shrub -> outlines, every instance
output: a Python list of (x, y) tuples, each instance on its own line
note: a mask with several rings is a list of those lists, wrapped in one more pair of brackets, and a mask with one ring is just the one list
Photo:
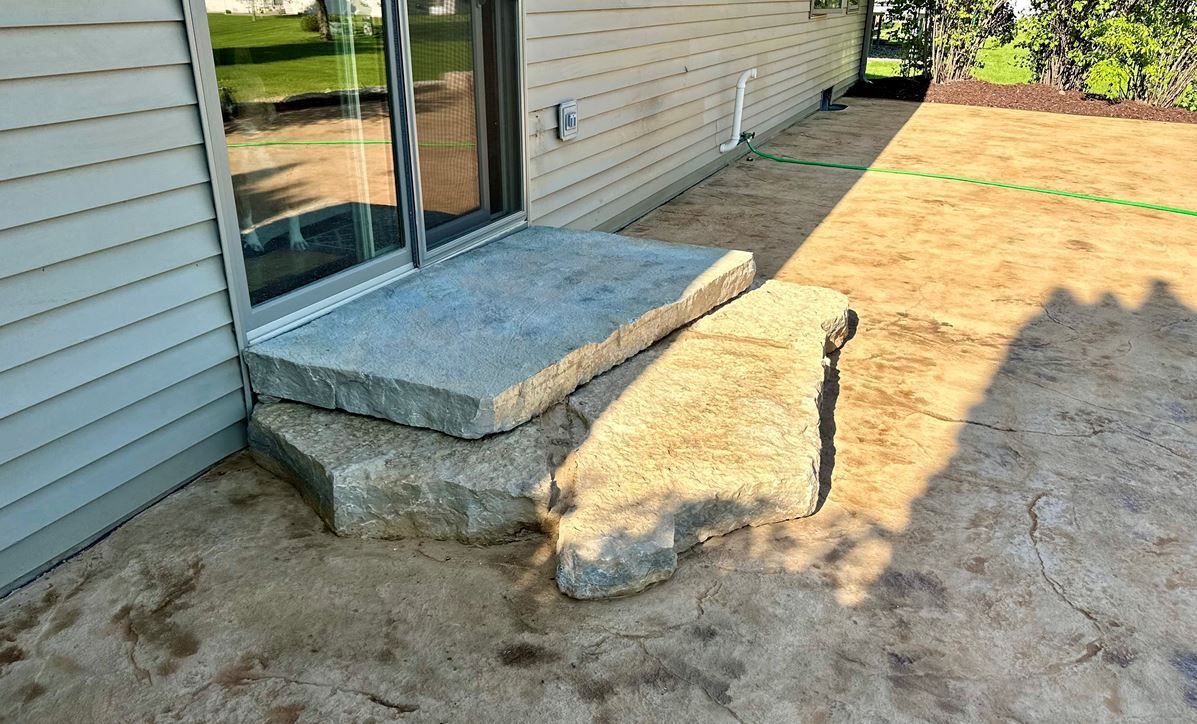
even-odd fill
[(1028, 62), (1036, 78), (1042, 83), (1066, 90), (1083, 90), (1092, 61), (1092, 36), (1097, 26), (1104, 18), (1116, 13), (1134, 0), (1032, 0), (1033, 13), (1020, 23), (1020, 44), (1029, 51)]
[(319, 19), (316, 14), (312, 13), (313, 14), (304, 14), (299, 16), (299, 25), (302, 32), (320, 32), (320, 26)]
[(1067, 90), (1091, 90), (1115, 100), (1137, 100), (1161, 106), (1192, 104), (1193, 85), (1197, 75), (1197, 0), (1077, 0), (1061, 3), (1051, 0), (1036, 0), (1037, 12), (1024, 22), (1022, 44), (1028, 49), (1031, 68), (1041, 82)]
[(236, 114), (237, 101), (232, 87), (225, 85), (218, 85), (219, 101), (224, 119), (230, 118)]
[(1176, 102), (1176, 106), (1193, 111), (1197, 111), (1197, 82), (1193, 82), (1186, 90)]
[(897, 40), (903, 45), (903, 75), (928, 75), (937, 83), (969, 78), (976, 63), (978, 53), (989, 38), (997, 38), (1002, 42), (1008, 42), (1013, 38), (1014, 14), (1008, 0), (894, 0), (889, 11), (895, 22)]

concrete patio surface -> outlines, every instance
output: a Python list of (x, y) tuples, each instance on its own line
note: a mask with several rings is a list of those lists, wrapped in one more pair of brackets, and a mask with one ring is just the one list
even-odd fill
[[(786, 166), (744, 159), (638, 222), (626, 234), (754, 251), (762, 276), (830, 287), (850, 296), (859, 328), (837, 360), (828, 496), (816, 515), (715, 538), (683, 556), (673, 579), (632, 598), (603, 602), (570, 601), (553, 585), (552, 541), (536, 537), (488, 549), (430, 541), (336, 539), (289, 486), (237, 455), (62, 566), (0, 602), (0, 721), (28, 721), (963, 721), (1197, 721), (1197, 219), (1177, 215), (949, 182)], [(777, 137), (767, 150), (807, 158), (943, 172), (1184, 206), (1197, 196), (1197, 126), (850, 99), (848, 111), (814, 117)]]

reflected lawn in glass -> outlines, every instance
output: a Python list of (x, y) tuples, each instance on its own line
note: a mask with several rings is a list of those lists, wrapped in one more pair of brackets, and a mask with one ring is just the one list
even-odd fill
[[(329, 56), (337, 54), (335, 42), (322, 40), (317, 33), (301, 30), (298, 16), (259, 17), (256, 21), (248, 16), (209, 14), (208, 18), (219, 86), (236, 102), (275, 99), (308, 93), (347, 89)], [(412, 58), (414, 80), (436, 80), (449, 71), (469, 71), (470, 24), (468, 16), (415, 16), (410, 19), (413, 29)], [(381, 18), (371, 18), (374, 30), (371, 35), (355, 34), (358, 87), (386, 87), (386, 74), (383, 56), (384, 39)], [(457, 52), (443, 52), (444, 45), (465, 47)], [(354, 20), (360, 26), (362, 18)]]
[[(239, 77), (240, 89), (222, 88), (222, 112), (251, 304), (257, 305), (394, 250), (407, 248), (399, 217), (381, 27), (366, 15), (338, 21), (339, 28), (354, 27), (354, 32), (335, 32), (331, 40), (322, 40), (317, 33), (302, 30), (296, 17), (251, 18), (242, 16), (215, 16), (214, 53), (223, 82)], [(265, 90), (280, 77), (279, 68), (285, 68), (293, 88), (306, 90), (302, 99), (267, 99), (279, 93)], [(232, 26), (239, 34), (220, 34)]]
[(418, 54), (428, 68), (448, 68), (433, 81), (418, 83), (415, 89), (416, 134), (419, 145), (419, 166), (425, 227), (431, 229), (479, 209), (483, 201), (477, 145), (479, 137), (475, 80), (474, 16), (470, 2), (452, 3), (453, 14), (423, 14), (431, 11), (424, 0), (408, 0), (408, 11), (413, 62)]

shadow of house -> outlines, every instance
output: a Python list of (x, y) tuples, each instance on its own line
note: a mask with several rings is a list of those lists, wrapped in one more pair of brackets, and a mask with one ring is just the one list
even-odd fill
[[(775, 278), (784, 265), (797, 254), (806, 239), (811, 235), (861, 179), (865, 172), (785, 165), (750, 155), (693, 187), (624, 228), (621, 233), (632, 236), (750, 251), (756, 256), (758, 274), (762, 279)], [(857, 114), (852, 111), (853, 99), (848, 98), (846, 111), (818, 113), (765, 142), (763, 151), (811, 160), (869, 166), (880, 156), (920, 108), (918, 103), (892, 103)], [(816, 149), (831, 147), (833, 152)], [(779, 245), (778, 239), (791, 240)]]
[[(1197, 648), (1197, 609), (1193, 604), (1192, 564), (1197, 547), (1194, 471), (1197, 464), (1197, 389), (1193, 385), (1191, 353), (1197, 346), (1197, 315), (1159, 281), (1139, 307), (1126, 307), (1109, 294), (1088, 305), (1059, 289), (1013, 341), (982, 399), (962, 420), (940, 420), (958, 429), (954, 454), (909, 504), (908, 523), (897, 531), (874, 525), (847, 535), (811, 565), (832, 572), (832, 585), (843, 595), (848, 578), (866, 585), (848, 606), (871, 620), (867, 631), (843, 639), (841, 651), (853, 668), (884, 676), (888, 701), (905, 716), (1024, 720), (1055, 711), (1088, 720), (1122, 714), (1192, 711), (1194, 684), (1184, 666)], [(1025, 681), (996, 699), (984, 698), (961, 672), (984, 676), (1007, 672), (1010, 681)], [(913, 401), (911, 415), (932, 415)], [(789, 528), (801, 546), (801, 522)], [(997, 675), (988, 686), (1001, 687)]]
[[(825, 508), (812, 517), (731, 533), (685, 553), (674, 580), (629, 599), (579, 603), (560, 596), (553, 585), (552, 539), (532, 548), (499, 546), (482, 554), (514, 585), (503, 603), (531, 636), (559, 636), (557, 619), (579, 626), (618, 622), (594, 647), (613, 657), (608, 638), (638, 645), (643, 656), (625, 655), (621, 667), (661, 669), (749, 719), (753, 704), (740, 701), (736, 682), (744, 673), (743, 648), (756, 645), (776, 657), (768, 642), (785, 626), (789, 644), (809, 639), (793, 665), (816, 672), (803, 690), (804, 711), (818, 712), (850, 700), (856, 716), (923, 720), (1064, 719), (1094, 720), (1124, 715), (1186, 717), (1197, 708), (1197, 609), (1192, 604), (1197, 511), (1193, 474), (1197, 451), (1197, 392), (1192, 383), (1191, 351), (1197, 344), (1197, 314), (1158, 282), (1140, 306), (1124, 306), (1110, 295), (1086, 304), (1062, 289), (1018, 332), (980, 401), (961, 420), (933, 419), (956, 430), (954, 453), (928, 477), (922, 493), (908, 500), (904, 525), (893, 526), (869, 519), (832, 492)], [(662, 609), (697, 591), (698, 617), (661, 630)], [(702, 632), (751, 638), (697, 653), (689, 638)], [(782, 623), (775, 605), (781, 596), (802, 615)], [(612, 678), (589, 664), (572, 676)], [(913, 400), (909, 416), (932, 415)], [(729, 675), (728, 656), (740, 662)]]

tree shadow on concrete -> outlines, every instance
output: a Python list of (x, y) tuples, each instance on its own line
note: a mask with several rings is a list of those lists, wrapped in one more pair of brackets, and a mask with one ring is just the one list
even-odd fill
[[(1139, 305), (1125, 306), (1110, 294), (1087, 304), (1060, 288), (1014, 337), (980, 400), (959, 420), (936, 410), (932, 397), (917, 397), (902, 408), (877, 412), (892, 417), (878, 434), (903, 436), (928, 455), (929, 475), (921, 480), (877, 481), (877, 498), (860, 489), (833, 491), (822, 510), (808, 518), (747, 529), (707, 541), (682, 557), (674, 578), (629, 598), (603, 602), (569, 602), (554, 590), (551, 536), (527, 559), (528, 548), (497, 548), (483, 555), (502, 567), (514, 587), (506, 599), (511, 614), (535, 637), (551, 641), (560, 631), (553, 621), (568, 617), (572, 628), (618, 624), (650, 656), (744, 720), (770, 719), (773, 712), (758, 699), (743, 709), (718, 651), (704, 656), (685, 640), (690, 628), (731, 627), (722, 634), (758, 643), (796, 635), (776, 628), (785, 612), (766, 601), (786, 600), (812, 652), (808, 666), (824, 692), (807, 691), (809, 711), (827, 711), (827, 701), (852, 702), (852, 715), (940, 720), (1031, 719), (1064, 715), (1092, 720), (1121, 715), (1178, 720), (1197, 710), (1197, 610), (1192, 606), (1197, 510), (1192, 477), (1197, 455), (1197, 360), (1197, 314), (1159, 281)], [(687, 627), (660, 627), (661, 607), (697, 591), (704, 592)]]

